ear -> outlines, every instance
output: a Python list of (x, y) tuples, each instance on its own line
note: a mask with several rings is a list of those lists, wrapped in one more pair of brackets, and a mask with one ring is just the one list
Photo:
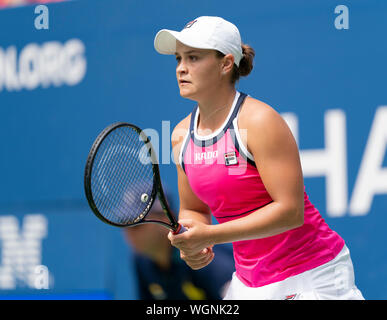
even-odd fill
[(222, 72), (224, 74), (226, 74), (232, 71), (234, 63), (234, 56), (232, 54), (228, 54), (223, 57)]

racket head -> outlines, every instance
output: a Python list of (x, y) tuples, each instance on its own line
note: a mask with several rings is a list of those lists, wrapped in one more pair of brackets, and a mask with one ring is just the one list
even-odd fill
[(85, 194), (91, 209), (96, 216), (104, 222), (114, 226), (123, 227), (131, 226), (142, 222), (151, 208), (157, 194), (157, 185), (159, 181), (157, 159), (149, 139), (142, 130), (135, 125), (123, 122), (119, 122), (110, 125), (100, 133), (91, 147), (86, 163), (84, 179)]

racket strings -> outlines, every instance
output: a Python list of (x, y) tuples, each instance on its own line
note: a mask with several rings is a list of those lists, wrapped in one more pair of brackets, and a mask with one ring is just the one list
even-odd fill
[[(114, 211), (121, 221), (125, 215), (120, 208), (114, 208), (114, 204), (118, 201), (118, 197), (119, 193), (112, 193), (108, 195), (112, 198), (107, 197), (102, 198), (101, 205), (104, 209), (104, 212), (109, 213)], [(112, 168), (109, 163), (110, 159), (111, 153), (106, 151), (104, 154), (104, 159), (101, 163), (103, 170), (101, 173), (100, 177), (106, 177), (108, 174), (109, 180), (114, 181), (119, 178), (120, 170), (115, 170), (111, 172), (106, 173), (106, 169), (111, 170)], [(124, 147), (122, 135), (119, 135), (120, 140), (117, 140), (117, 144), (111, 144), (115, 146), (114, 149), (108, 150), (114, 152), (116, 157), (117, 162), (116, 165), (117, 167), (122, 166), (123, 157), (124, 153), (122, 152)], [(110, 217), (107, 213), (106, 218)], [(107, 144), (112, 142), (106, 141)], [(121, 181), (117, 181), (118, 185)]]
[[(133, 212), (133, 204), (138, 203), (135, 198), (134, 193), (138, 193), (140, 192), (135, 192), (133, 186), (135, 187), (137, 181), (133, 181), (133, 180), (128, 174), (124, 174), (119, 170), (115, 170), (110, 176), (110, 180), (115, 182), (118, 186), (123, 186), (125, 181), (133, 187), (130, 188), (131, 192), (129, 193), (127, 192), (123, 193), (122, 190), (115, 190), (119, 192), (109, 193), (109, 197), (105, 197), (103, 204), (105, 209), (106, 217), (110, 220), (116, 219), (118, 223), (127, 223), (134, 219), (138, 215), (133, 213), (130, 217), (128, 214)], [(125, 150), (126, 146), (122, 143), (123, 139), (122, 134), (116, 148), (112, 149), (116, 159), (115, 159), (117, 167), (122, 166), (125, 160), (125, 156), (129, 151), (129, 154), (133, 154), (133, 150), (129, 149)], [(131, 208), (127, 208), (126, 204), (131, 204)], [(105, 158), (105, 166), (107, 166)], [(106, 176), (106, 171), (103, 175)], [(114, 216), (111, 215), (114, 211)], [(129, 216), (129, 220), (127, 219)]]
[[(97, 158), (95, 162), (101, 169), (101, 170), (98, 176), (101, 182), (102, 180), (103, 182), (103, 187), (105, 187), (105, 183), (109, 184), (109, 180), (105, 182), (105, 177), (109, 177), (109, 178), (114, 180), (116, 177), (114, 171), (112, 175), (107, 171), (112, 170), (110, 166), (106, 164), (109, 160), (111, 155), (111, 153), (106, 151), (102, 153), (102, 158), (99, 162)], [(94, 195), (97, 201), (104, 210), (102, 211), (105, 212), (109, 212), (111, 211), (111, 207), (114, 203), (116, 200), (115, 194), (111, 194), (109, 195), (113, 198), (111, 202), (107, 201), (108, 199), (107, 197), (103, 198), (99, 198), (98, 196)], [(117, 141), (118, 144), (114, 144), (113, 146), (116, 150), (111, 149), (110, 151), (116, 151), (116, 155), (121, 155), (120, 154), (120, 150), (117, 148), (122, 147), (121, 141)], [(111, 137), (107, 137), (105, 143), (110, 143)], [(119, 160), (119, 157), (117, 156), (117, 160)]]
[[(140, 176), (145, 177), (144, 172), (140, 171), (135, 175), (131, 175), (128, 173), (134, 173), (134, 170), (128, 170), (124, 173), (116, 170), (115, 175), (111, 178), (117, 181), (118, 185), (124, 185), (125, 180), (130, 186), (129, 191), (130, 192), (126, 191), (123, 195), (122, 192), (116, 192), (114, 200), (115, 202), (123, 200), (126, 205), (115, 208), (109, 208), (117, 210), (121, 213), (121, 216), (127, 216), (129, 211), (129, 213), (133, 213), (130, 220), (134, 220), (138, 216), (137, 212), (139, 212), (136, 207), (134, 211), (133, 204), (141, 203), (135, 199), (140, 197), (140, 192), (138, 189), (138, 184), (142, 187), (143, 183), (139, 183), (138, 179), (134, 178)], [(119, 154), (124, 155), (126, 151), (129, 151), (129, 154), (133, 155), (137, 149), (137, 148), (131, 146), (130, 150), (125, 150), (126, 146), (121, 147)], [(124, 166), (125, 158), (125, 156), (120, 156), (116, 165), (120, 167)], [(136, 157), (141, 163), (143, 156), (140, 150)], [(126, 207), (127, 203), (131, 205), (130, 208)], [(134, 161), (130, 161), (131, 164), (137, 163)], [(143, 166), (139, 166), (138, 168), (143, 168)], [(115, 212), (112, 209), (111, 212)]]
[(99, 212), (108, 220), (114, 223), (123, 225), (130, 224), (141, 218), (148, 206), (153, 190), (153, 181), (154, 175), (149, 155), (149, 150), (134, 129), (125, 126), (117, 128), (108, 135), (101, 144), (95, 157), (92, 170), (91, 183), (93, 198)]

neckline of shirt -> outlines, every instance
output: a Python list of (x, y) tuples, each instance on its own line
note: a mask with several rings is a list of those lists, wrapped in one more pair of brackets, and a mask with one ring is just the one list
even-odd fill
[(237, 90), (231, 107), (228, 116), (220, 127), (212, 133), (208, 135), (202, 136), (204, 135), (199, 135), (197, 131), (197, 125), (199, 113), (199, 108), (198, 106), (197, 110), (195, 114), (194, 125), (193, 131), (194, 129), (194, 135), (195, 139), (203, 141), (204, 140), (212, 139), (220, 134), (228, 123), (237, 103), (240, 94)]

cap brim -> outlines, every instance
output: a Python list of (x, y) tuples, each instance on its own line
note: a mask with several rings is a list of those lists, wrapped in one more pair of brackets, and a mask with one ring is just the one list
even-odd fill
[(193, 37), (193, 36), (184, 33), (166, 29), (161, 29), (156, 35), (154, 41), (154, 46), (157, 52), (163, 54), (167, 54), (172, 55), (176, 53), (176, 40), (190, 47), (201, 49), (215, 49), (210, 46), (205, 44), (202, 39)]
[(154, 41), (154, 46), (157, 52), (161, 54), (175, 54), (176, 50), (176, 42), (177, 36), (179, 32), (171, 30), (165, 29), (161, 29), (156, 35)]

